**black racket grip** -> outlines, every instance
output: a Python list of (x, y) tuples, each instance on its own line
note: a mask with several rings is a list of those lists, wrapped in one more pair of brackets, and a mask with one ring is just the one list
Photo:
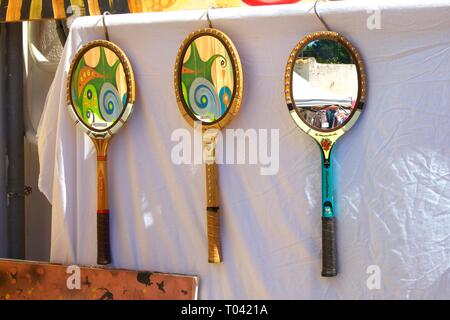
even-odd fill
[(107, 210), (97, 211), (97, 263), (100, 265), (106, 265), (111, 263), (110, 239), (109, 216), (109, 211)]
[(334, 217), (322, 217), (322, 264), (323, 262), (322, 275), (324, 277), (332, 277), (337, 275), (336, 266), (336, 246), (335, 225), (335, 221)]

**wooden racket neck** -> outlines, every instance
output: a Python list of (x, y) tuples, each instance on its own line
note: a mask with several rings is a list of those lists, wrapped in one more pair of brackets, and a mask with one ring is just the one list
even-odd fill
[(107, 151), (109, 146), (110, 138), (105, 139), (92, 139), (97, 151), (97, 186), (98, 190), (97, 195), (97, 205), (99, 211), (105, 211), (109, 209), (108, 202), (108, 186), (107, 163)]
[(219, 200), (217, 180), (217, 175), (216, 152), (216, 141), (218, 133), (217, 131), (206, 131), (203, 135), (203, 153), (206, 169), (206, 185), (207, 207), (219, 207)]

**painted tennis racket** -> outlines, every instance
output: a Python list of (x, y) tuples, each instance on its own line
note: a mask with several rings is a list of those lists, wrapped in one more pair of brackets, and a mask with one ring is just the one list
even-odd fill
[(335, 32), (327, 31), (310, 34), (301, 40), (291, 52), (286, 68), (285, 77), (285, 96), (289, 112), (297, 125), (317, 142), (321, 150), (322, 160), (322, 255), (323, 265), (322, 276), (328, 277), (337, 275), (336, 262), (335, 209), (333, 194), (332, 150), (335, 143), (343, 135), (355, 124), (362, 111), (366, 96), (366, 77), (362, 60), (357, 50), (347, 39)]
[(135, 99), (135, 86), (133, 70), (127, 57), (119, 47), (109, 41), (101, 40), (96, 40), (86, 44), (76, 54), (70, 67), (67, 85), (67, 105), (75, 125), (87, 134), (92, 140), (96, 148), (97, 156), (97, 180), (98, 186), (97, 193), (97, 264), (105, 265), (111, 263), (109, 220), (110, 215), (108, 203), (107, 151), (111, 137), (125, 124), (132, 111)]
[(183, 42), (178, 52), (175, 65), (174, 78), (175, 91), (179, 109), (182, 115), (190, 125), (194, 127), (196, 122), (200, 124), (203, 132), (203, 147), (206, 166), (206, 182), (208, 253), (208, 261), (213, 264), (222, 262), (220, 233), (219, 196), (217, 169), (215, 161), (215, 152), (217, 132), (228, 124), (237, 113), (241, 103), (243, 83), (241, 65), (237, 51), (229, 38), (222, 32), (213, 28), (204, 28), (191, 33)]

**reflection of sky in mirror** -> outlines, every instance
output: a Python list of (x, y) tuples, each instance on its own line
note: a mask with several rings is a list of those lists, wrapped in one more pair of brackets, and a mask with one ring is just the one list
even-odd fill
[(306, 46), (299, 54), (294, 67), (292, 82), (292, 89), (296, 107), (302, 119), (308, 124), (314, 128), (322, 130), (332, 130), (345, 124), (349, 119), (355, 104), (358, 92), (358, 79), (356, 67), (351, 56), (345, 47), (335, 41), (326, 39), (314, 40)]

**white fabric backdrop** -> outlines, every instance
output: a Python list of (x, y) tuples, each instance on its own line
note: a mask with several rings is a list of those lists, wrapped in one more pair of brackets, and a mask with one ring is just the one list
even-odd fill
[[(188, 127), (177, 108), (172, 81), (175, 57), (180, 44), (188, 33), (206, 25), (199, 11), (107, 16), (111, 40), (124, 49), (134, 66), (137, 86), (137, 104), (129, 122), (112, 141), (109, 153), (109, 184), (114, 267), (194, 274), (200, 277), (199, 298), (281, 298), (348, 299), (450, 298), (450, 151), (448, 139), (450, 133), (450, 1), (363, 1), (321, 2), (320, 11), (332, 29), (348, 37), (360, 51), (367, 67), (368, 81), (368, 99), (360, 122), (336, 145), (335, 154), (339, 276), (335, 278), (321, 278), (321, 200), (320, 155), (316, 144), (293, 123), (285, 105), (283, 91), (284, 67), (291, 49), (305, 34), (324, 29), (313, 14), (311, 2), (298, 5), (212, 10), (213, 25), (227, 33), (233, 40), (241, 57), (245, 79), (243, 106), (229, 128), (280, 129), (280, 169), (275, 176), (260, 176), (260, 165), (221, 165), (219, 169), (223, 234), (224, 264), (207, 264), (204, 187), (204, 167), (200, 165), (174, 165), (171, 161), (173, 129)], [(52, 262), (94, 264), (96, 260), (96, 172), (95, 152), (91, 140), (73, 127), (65, 105), (65, 83), (70, 61), (77, 49), (89, 40), (104, 38), (99, 17), (85, 17), (74, 23), (42, 117), (38, 134), (41, 169), (40, 187), (53, 205)], [(369, 290), (366, 285), (369, 265), (379, 265), (381, 272), (381, 290)], [(381, 29), (369, 30), (366, 25), (372, 9), (381, 9)]]

